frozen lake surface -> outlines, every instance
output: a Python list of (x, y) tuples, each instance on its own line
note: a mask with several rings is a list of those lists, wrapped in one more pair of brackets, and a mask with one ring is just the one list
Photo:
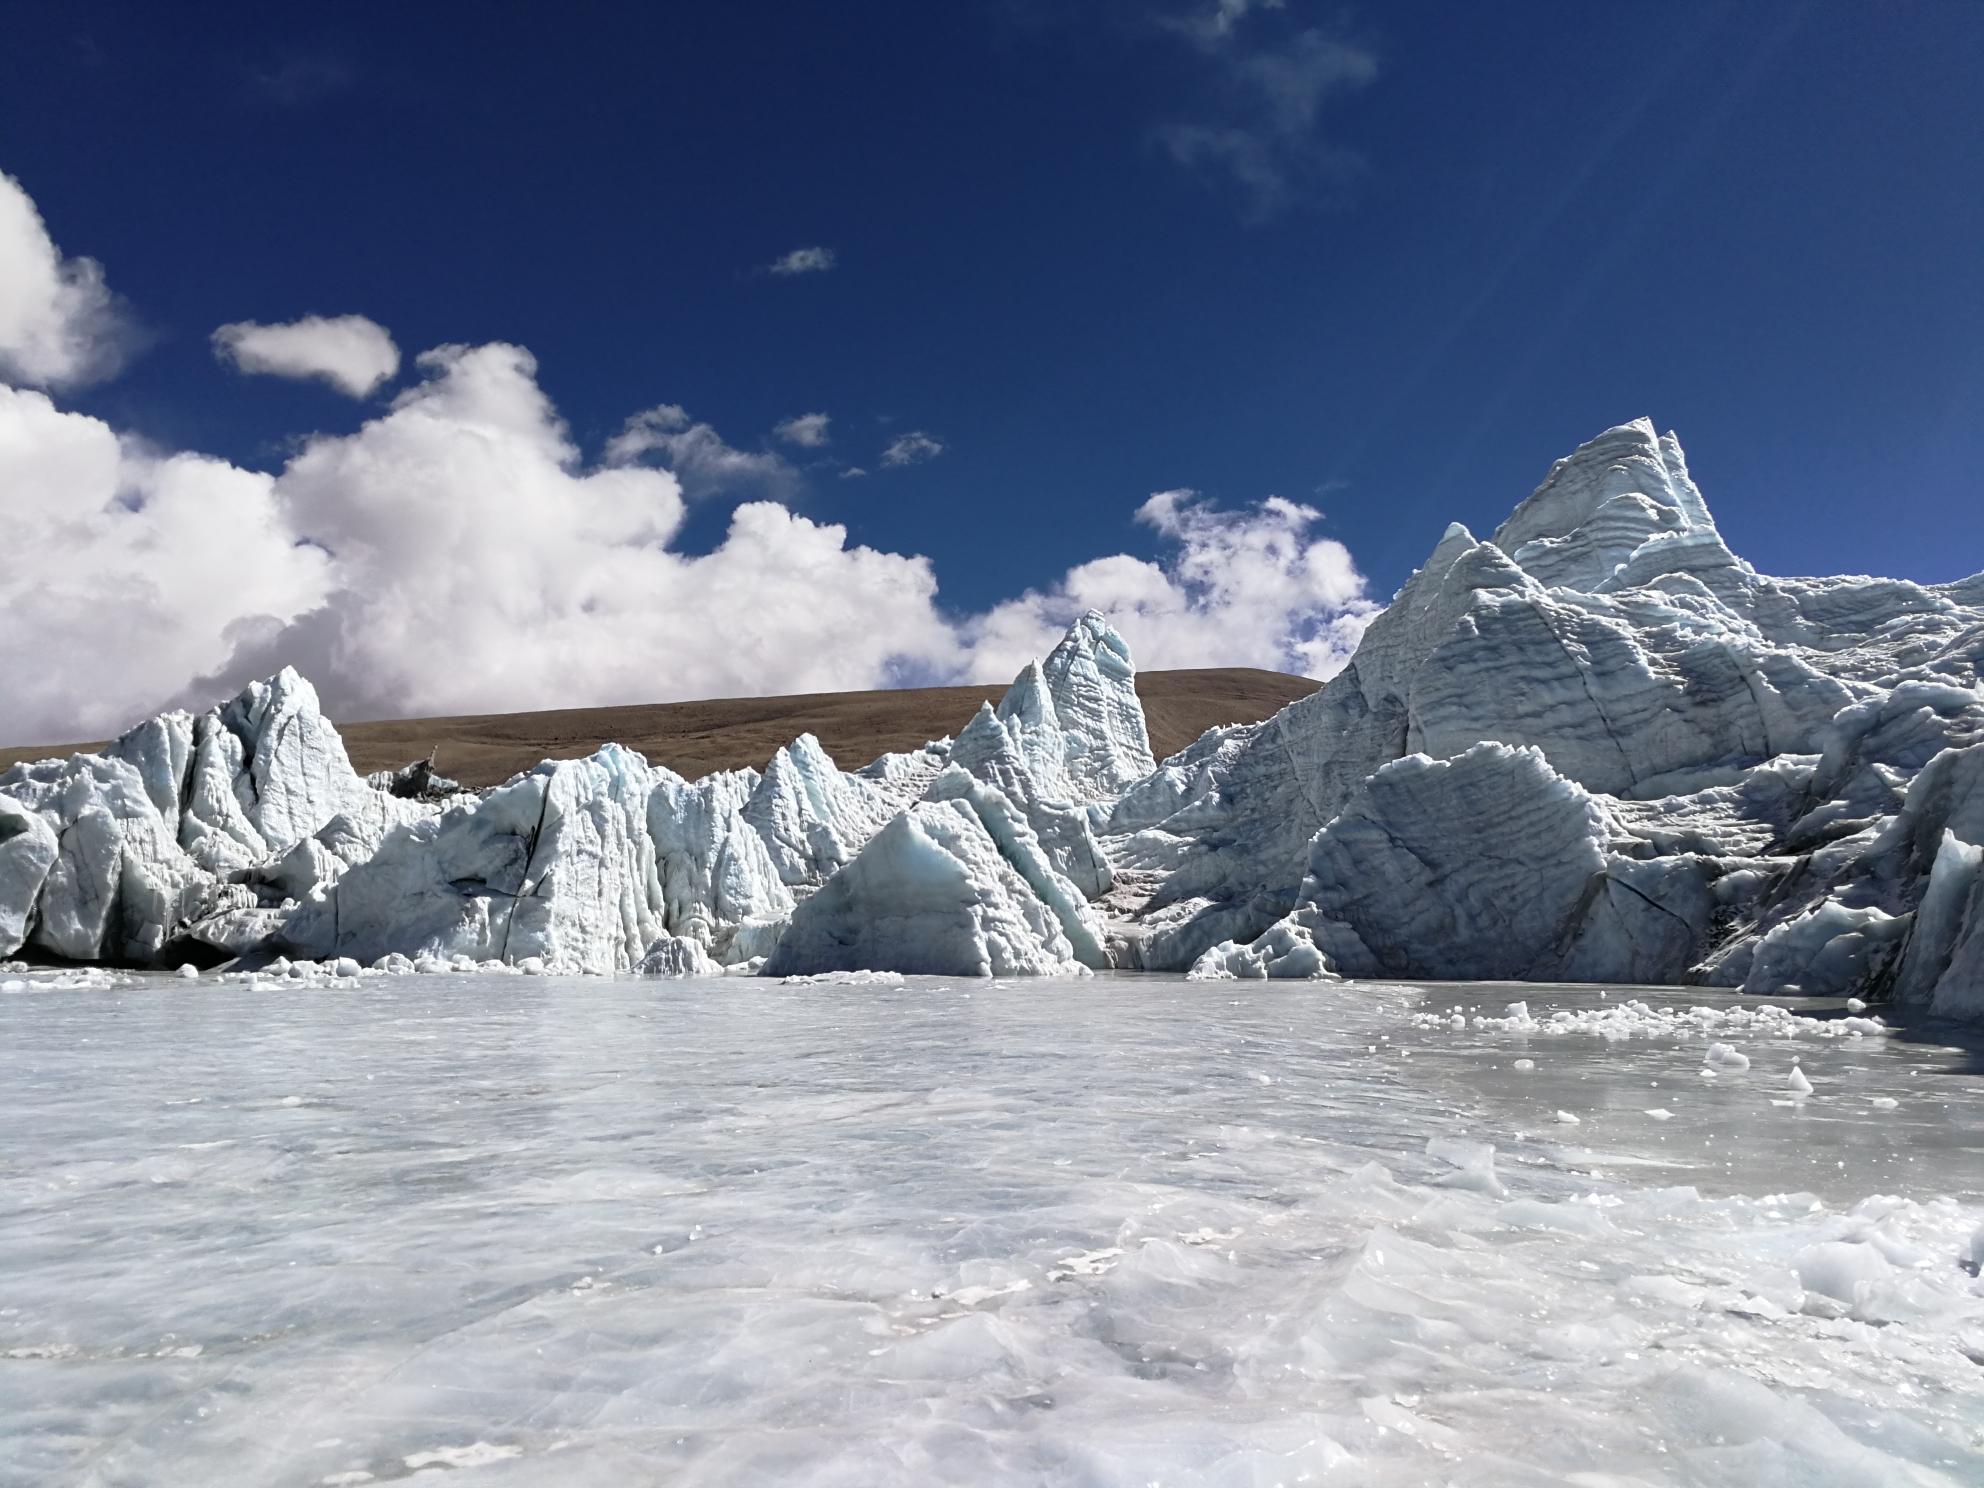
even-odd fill
[[(1984, 1483), (1984, 1084), (1975, 1055), (1927, 1039), (1843, 1034), (1836, 1003), (1792, 1019), (1711, 994), (1186, 983), (1160, 979), (848, 987), (426, 976), (306, 986), (34, 975), (0, 978), (0, 1367), (0, 1483), (137, 1485), (588, 1484), (1190, 1484), (1743, 1485)], [(1540, 1026), (1495, 1026), (1517, 997)]]

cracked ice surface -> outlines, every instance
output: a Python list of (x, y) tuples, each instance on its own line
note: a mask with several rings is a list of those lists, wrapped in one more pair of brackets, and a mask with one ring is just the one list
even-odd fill
[(0, 1482), (112, 1485), (363, 1484), (434, 1472), (448, 1484), (1379, 1484), (1962, 1484), (1984, 1480), (1983, 1102), (1970, 1055), (1875, 1024), (1827, 1036), (1853, 1013), (1834, 999), (1772, 1008), (1701, 990), (1191, 984), (1156, 978), (838, 985), (437, 975), (244, 981), (9, 971), (0, 989), (0, 1386)]

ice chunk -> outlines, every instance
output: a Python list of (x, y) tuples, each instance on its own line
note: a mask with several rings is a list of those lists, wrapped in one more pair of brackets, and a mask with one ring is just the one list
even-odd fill
[(923, 803), (894, 819), (855, 858), (798, 907), (763, 971), (776, 976), (841, 970), (872, 970), (971, 976), (1068, 974), (1082, 970), (1060, 921), (1008, 859), (968, 798)]
[[(1300, 907), (1274, 934), (1277, 944), (1291, 944), (1298, 929), (1314, 946), (1323, 967), (1342, 975), (1500, 979), (1550, 975), (1572, 954), (1587, 924), (1595, 884), (1604, 870), (1608, 819), (1587, 793), (1550, 769), (1540, 752), (1488, 743), (1448, 761), (1413, 755), (1381, 768), (1313, 843)], [(1253, 949), (1253, 965), (1271, 961), (1272, 943)], [(1224, 962), (1244, 964), (1230, 952), (1222, 952)]]
[(537, 956), (550, 970), (601, 973), (630, 970), (665, 931), (665, 905), (646, 819), (653, 776), (640, 756), (610, 744), (584, 760), (550, 762), (496, 790), (478, 804), (394, 830), (371, 858), (344, 874), (320, 899), (301, 906), (281, 932), (285, 948), (317, 958), (346, 954), (368, 963), (388, 953), (510, 963)]
[(1283, 920), (1245, 946), (1228, 940), (1207, 949), (1187, 975), (1193, 980), (1277, 978), (1281, 979), (1321, 979), (1335, 976), (1316, 943), (1311, 929), (1292, 920)]
[(1507, 1195), (1507, 1189), (1495, 1172), (1495, 1148), (1490, 1144), (1446, 1138), (1432, 1138), (1425, 1144), (1428, 1155), (1451, 1166), (1453, 1170), (1436, 1176), (1433, 1181), (1438, 1186), (1470, 1190), (1499, 1198)]
[(1870, 1243), (1846, 1241), (1828, 1241), (1809, 1247), (1797, 1255), (1793, 1264), (1801, 1284), (1808, 1290), (1852, 1308), (1864, 1308), (1879, 1288), (1891, 1280), (1895, 1269), (1878, 1247)]
[(676, 936), (663, 936), (654, 942), (644, 954), (638, 968), (642, 976), (665, 977), (715, 976), (722, 974), (722, 966), (710, 958), (697, 940)]
[(0, 796), (0, 955), (13, 955), (26, 941), (36, 904), (58, 851), (57, 836), (41, 816), (6, 796)]

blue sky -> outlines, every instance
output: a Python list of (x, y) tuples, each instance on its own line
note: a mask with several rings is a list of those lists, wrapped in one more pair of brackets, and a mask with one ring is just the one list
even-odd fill
[[(208, 344), (217, 325), (358, 313), (388, 329), (401, 350), (507, 341), (535, 354), (537, 382), (590, 462), (638, 409), (678, 404), (736, 453), (779, 456), (688, 507), (675, 544), (690, 553), (720, 544), (736, 501), (771, 493), (812, 522), (846, 524), (851, 542), (929, 558), (945, 613), (978, 613), (1102, 554), (1167, 560), (1176, 536), (1133, 516), (1150, 493), (1187, 486), (1231, 510), (1277, 495), (1324, 510), (1312, 533), (1342, 542), (1381, 600), (1454, 520), (1489, 531), (1558, 456), (1606, 426), (1644, 413), (1678, 432), (1731, 545), (1767, 572), (1872, 571), (1940, 582), (1984, 567), (1984, 88), (1984, 7), (1966, 3), (1750, 6), (1103, 4), (975, 3), (602, 8), (10, 6), (0, 67), (0, 165), (31, 197), (60, 251), (97, 259), (138, 338), (119, 376), (57, 391), (57, 403), (154, 444), (273, 471), (311, 434), (351, 434), (416, 373), (361, 401), (318, 383), (238, 375)], [(778, 441), (774, 425), (809, 411), (831, 416), (826, 444)], [(884, 468), (888, 442), (917, 431), (942, 444), (935, 457)], [(767, 273), (785, 253), (828, 248), (829, 270)]]

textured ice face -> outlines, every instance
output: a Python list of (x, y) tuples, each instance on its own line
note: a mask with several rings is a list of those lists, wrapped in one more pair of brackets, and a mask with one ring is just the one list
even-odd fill
[(0, 955), (11, 955), (23, 945), (30, 929), (30, 917), (58, 851), (56, 835), (40, 815), (0, 795)]
[[(1641, 422), (1608, 431), (1559, 463), (1487, 544), (1454, 526), (1372, 626), (1344, 674), (1263, 724), (1208, 737), (1117, 798), (1103, 843), (1115, 863), (1164, 875), (1136, 915), (1142, 965), (1244, 975), (1326, 975), (1336, 949), (1363, 973), (1564, 976), (1896, 995), (1953, 1012), (1970, 1001), (1958, 985), (1975, 955), (1972, 850), (1984, 841), (1965, 755), (1984, 746), (1984, 621), (1976, 581), (1936, 588), (1876, 579), (1778, 579), (1759, 575), (1727, 550), (1672, 438)], [(1515, 754), (1479, 754), (1485, 740), (1531, 754), (1599, 807), (1605, 825), (1571, 856), (1558, 858)], [(1397, 761), (1474, 759), (1466, 798), (1446, 799), (1450, 775), (1426, 768), (1395, 790)], [(1500, 915), (1511, 943), (1495, 952), (1490, 927)]]
[(777, 752), (739, 814), (762, 836), (783, 883), (795, 886), (815, 884), (852, 859), (895, 812), (893, 794), (874, 781), (841, 771), (812, 734), (804, 734)]
[(101, 753), (20, 765), (0, 775), (0, 796), (33, 813), (57, 841), (57, 857), (38, 883), (22, 871), (0, 876), (0, 924), (19, 922), (29, 948), (76, 960), (145, 961), (187, 941), (236, 952), (266, 939), (301, 898), (316, 894), (349, 865), (368, 858), (393, 826), (434, 814), (437, 806), (393, 797), (356, 776), (333, 726), (323, 717), (310, 683), (287, 669), (205, 714), (168, 713), (131, 729)]
[[(460, 958), (592, 973), (754, 962), (772, 953), (797, 904), (857, 858), (877, 833), (928, 795), (953, 756), (948, 739), (844, 773), (809, 734), (778, 752), (765, 771), (722, 772), (691, 783), (612, 745), (585, 760), (549, 763), (481, 797), (405, 801), (358, 777), (308, 683), (288, 670), (204, 715), (168, 714), (137, 727), (101, 754), (16, 768), (0, 780), (0, 954), (29, 946), (74, 960), (148, 961), (194, 941), (218, 953), (356, 960)], [(1056, 667), (1072, 726), (1063, 727), (1047, 676), (1036, 664), (1009, 695), (1011, 725), (987, 712), (963, 744), (978, 789), (949, 788), (938, 800), (970, 799), (983, 843), (969, 843), (971, 889), (1002, 928), (956, 965), (1040, 972), (1107, 963), (1087, 899), (1108, 889), (1112, 874), (1070, 773), (1119, 775), (1148, 762), (1126, 647), (1093, 617), (1077, 626)]]
[[(1984, 1481), (1977, 1365), (1984, 1097), (1954, 1052), (1900, 1039), (1818, 1037), (1837, 1020), (1777, 1017), (1708, 993), (1717, 1022), (1619, 1012), (1614, 1031), (1555, 1032), (1560, 1004), (1580, 1018), (1621, 1002), (1552, 989), (1208, 988), (1157, 979), (789, 986), (758, 980), (644, 982), (465, 976), (131, 985), (99, 972), (91, 990), (0, 992), (0, 1120), (10, 1184), (0, 1316), (0, 1482), (203, 1485), (441, 1481), (541, 1484), (1230, 1484), (1314, 1480), (1402, 1487), (1614, 1482), (1665, 1488)], [(1743, 1050), (1749, 1068), (1700, 1077), (1711, 1041)], [(1521, 994), (1531, 1027), (1489, 1026)], [(1794, 1058), (1814, 1093), (1790, 1097)]]
[[(1590, 892), (1606, 866), (1604, 848), (1613, 826), (1589, 793), (1552, 770), (1539, 751), (1486, 743), (1446, 761), (1415, 754), (1381, 767), (1313, 843), (1299, 910), (1257, 951), (1243, 951), (1230, 941), (1207, 952), (1194, 967), (1195, 975), (1322, 975), (1514, 979), (1556, 976), (1594, 928), (1593, 911), (1607, 906)], [(1313, 946), (1315, 960), (1290, 960), (1291, 946)], [(1612, 927), (1600, 920), (1596, 933), (1608, 935)]]
[(706, 947), (724, 948), (735, 927), (747, 921), (783, 918), (795, 904), (764, 840), (741, 813), (760, 781), (755, 771), (719, 771), (691, 784), (657, 769), (647, 808), (647, 825), (655, 845), (669, 930)]
[(1111, 798), (1155, 769), (1144, 715), (1135, 688), (1135, 671), (1128, 644), (1098, 611), (1090, 611), (1079, 619), (1039, 668), (1063, 742), (1063, 762), (1071, 788), (1083, 801)]
[[(31, 945), (76, 960), (146, 961), (196, 941), (210, 952), (378, 963), (388, 958), (533, 964), (558, 973), (754, 964), (774, 952), (799, 903), (855, 863), (878, 834), (925, 803), (963, 803), (922, 817), (905, 834), (943, 839), (945, 852), (904, 858), (900, 833), (807, 916), (802, 933), (874, 876), (886, 860), (932, 867), (928, 901), (957, 905), (974, 926), (956, 946), (890, 949), (873, 933), (862, 939), (873, 964), (1040, 973), (1107, 965), (1101, 925), (1087, 906), (1114, 878), (1086, 804), (1094, 791), (1151, 766), (1127, 646), (1098, 616), (1082, 619), (1049, 661), (1025, 670), (997, 714), (987, 708), (962, 735), (844, 772), (810, 734), (779, 750), (764, 771), (721, 772), (691, 783), (611, 744), (588, 759), (548, 763), (480, 797), (406, 801), (357, 776), (307, 682), (287, 670), (205, 715), (168, 714), (136, 728), (102, 754), (17, 768), (0, 782), (0, 954)], [(958, 779), (937, 789), (955, 760)]]
[(1064, 879), (1058, 882), (1018, 813), (996, 792), (973, 784), (959, 770), (957, 793), (919, 805), (893, 819), (858, 855), (799, 906), (764, 970), (769, 976), (864, 970), (968, 976), (1070, 975), (1082, 969), (1056, 908), (1065, 913), (1081, 900)]
[(1113, 883), (1113, 869), (1094, 832), (1088, 811), (1065, 794), (1055, 794), (1052, 783), (1069, 784), (1062, 755), (1052, 757), (1043, 782), (1029, 762), (1028, 736), (1015, 718), (1003, 718), (985, 705), (954, 741), (949, 756), (952, 765), (999, 791), (1024, 817), (1058, 872), (1070, 879), (1086, 897), (1095, 898), (1107, 892)]

